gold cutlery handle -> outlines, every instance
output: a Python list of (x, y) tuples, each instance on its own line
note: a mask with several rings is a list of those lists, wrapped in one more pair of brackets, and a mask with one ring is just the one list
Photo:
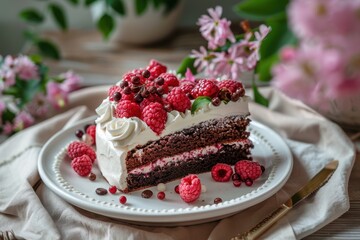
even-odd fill
[(236, 237), (232, 239), (234, 240), (249, 240), (256, 239), (260, 236), (267, 230), (276, 222), (281, 218), (292, 208), (291, 205), (291, 201), (283, 204), (277, 209), (274, 211), (249, 231), (245, 233), (241, 234), (240, 234)]

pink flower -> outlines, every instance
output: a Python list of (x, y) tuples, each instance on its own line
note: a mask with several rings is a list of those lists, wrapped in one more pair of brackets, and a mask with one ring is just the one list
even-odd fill
[(341, 52), (334, 49), (328, 49), (321, 46), (314, 46), (302, 45), (295, 54), (295, 57), (277, 65), (273, 69), (274, 78), (272, 84), (291, 97), (297, 98), (308, 104), (322, 104), (322, 106), (326, 106), (327, 102), (332, 98), (350, 94), (356, 89), (339, 88), (340, 84), (344, 82), (344, 60)]
[(80, 76), (76, 74), (72, 71), (67, 71), (67, 72), (61, 75), (60, 74), (60, 78), (64, 78), (64, 81), (61, 85), (61, 87), (65, 92), (69, 93), (73, 91), (78, 89), (82, 80)]
[(192, 50), (192, 55), (191, 53), (190, 57), (195, 58), (194, 66), (197, 67), (197, 71), (200, 72), (205, 71), (206, 73), (207, 74), (212, 75), (212, 72), (214, 67), (212, 63), (212, 59), (213, 60), (215, 56), (213, 53), (209, 53), (205, 48), (206, 47), (201, 46), (200, 49), (200, 51)]
[(62, 89), (60, 84), (58, 83), (53, 82), (49, 82), (46, 87), (47, 89), (47, 98), (52, 105), (55, 109), (59, 109), (65, 107), (68, 101), (68, 94)]
[(220, 46), (223, 46), (226, 42), (226, 40), (230, 40), (231, 42), (235, 42), (235, 38), (230, 28), (231, 22), (224, 18), (221, 19), (222, 11), (222, 7), (218, 6), (214, 9), (210, 8), (208, 12), (210, 16), (206, 15), (202, 15), (199, 19), (197, 23), (200, 27), (200, 31), (202, 35), (208, 42), (208, 47), (211, 49), (215, 49)]
[(194, 82), (195, 80), (195, 76), (194, 76), (189, 68), (187, 68), (185, 75), (185, 79), (189, 81)]
[(7, 120), (3, 126), (3, 133), (6, 135), (10, 135), (13, 131), (13, 125), (9, 122)]
[(13, 130), (16, 131), (20, 131), (32, 125), (35, 121), (33, 117), (28, 113), (24, 111), (22, 111), (15, 117), (14, 121)]
[(31, 102), (26, 105), (26, 109), (29, 113), (35, 117), (41, 117), (39, 118), (46, 117), (50, 107), (49, 103), (46, 98), (46, 96), (41, 93), (39, 93), (34, 96), (34, 97), (31, 101)]
[(260, 59), (260, 52), (259, 54), (261, 44), (262, 42), (269, 33), (271, 30), (271, 28), (263, 24), (259, 26), (259, 32), (254, 32), (255, 40), (250, 42), (249, 45), (250, 45), (249, 49), (253, 51), (251, 55), (254, 55), (248, 57), (253, 60), (249, 61), (248, 66), (251, 70), (252, 69), (256, 66), (257, 61), (261, 60)]
[(14, 60), (14, 69), (17, 74), (18, 74), (19, 78), (23, 80), (27, 80), (38, 79), (38, 67), (26, 56), (20, 56)]

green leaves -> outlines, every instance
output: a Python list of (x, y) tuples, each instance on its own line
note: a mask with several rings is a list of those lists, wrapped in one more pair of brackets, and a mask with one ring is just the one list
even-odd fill
[(210, 103), (211, 103), (211, 98), (206, 96), (200, 96), (199, 98), (198, 96), (192, 104), (191, 109), (191, 113), (193, 114), (198, 110), (202, 108)]
[(110, 15), (106, 13), (101, 16), (101, 17), (97, 22), (97, 27), (98, 29), (102, 34), (105, 39), (108, 39), (115, 26), (114, 20), (111, 15)]
[(122, 0), (111, 0), (110, 3), (111, 8), (120, 15), (122, 16), (126, 14), (125, 6)]
[(60, 5), (52, 3), (51, 2), (48, 6), (49, 9), (55, 22), (58, 26), (60, 28), (63, 30), (67, 30), (68, 26), (66, 17), (65, 13), (63, 9)]
[(58, 60), (61, 58), (61, 55), (56, 45), (55, 44), (48, 40), (42, 39), (38, 39), (35, 43), (35, 44), (39, 51), (42, 55), (48, 57)]
[(235, 6), (235, 11), (241, 16), (246, 19), (250, 20), (261, 21), (266, 20), (270, 18), (275, 17), (280, 14), (281, 15), (284, 11), (289, 2), (289, 0), (275, 0), (277, 1), (271, 0), (245, 0)]
[(148, 3), (148, 0), (135, 0), (135, 6), (136, 14), (138, 15), (142, 15), (145, 11), (147, 7)]
[(189, 68), (194, 75), (197, 73), (197, 70), (194, 65), (195, 59), (196, 58), (187, 57), (183, 59), (177, 71), (177, 73), (181, 75), (182, 76), (184, 76), (188, 68)]
[(21, 11), (19, 15), (21, 19), (22, 19), (27, 22), (31, 23), (38, 24), (42, 23), (44, 20), (44, 16), (38, 10), (33, 8), (28, 8), (30, 9), (25, 9), (22, 11)]

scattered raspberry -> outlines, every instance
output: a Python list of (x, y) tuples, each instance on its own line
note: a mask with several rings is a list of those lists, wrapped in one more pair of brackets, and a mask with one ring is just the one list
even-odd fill
[(164, 80), (164, 85), (168, 86), (169, 87), (175, 87), (179, 86), (179, 81), (177, 77), (173, 74), (169, 73), (163, 73), (158, 77), (162, 77)]
[(218, 182), (225, 182), (229, 181), (232, 176), (233, 172), (232, 168), (230, 165), (222, 163), (218, 163), (212, 167), (211, 174), (213, 179)]
[(113, 185), (114, 186), (110, 186), (109, 188), (109, 192), (112, 194), (115, 194), (117, 191), (117, 187)]
[(73, 141), (75, 142), (70, 143), (68, 147), (67, 148), (67, 152), (68, 156), (72, 159), (79, 157), (83, 156), (81, 155), (86, 155), (91, 159), (92, 163), (94, 162), (96, 158), (96, 154), (95, 152), (90, 146), (83, 142), (77, 141)]
[(142, 114), (142, 118), (145, 123), (159, 136), (165, 127), (165, 124), (167, 120), (167, 112), (166, 112), (161, 104), (157, 102), (152, 102), (154, 103), (151, 103), (143, 109)]
[(118, 103), (115, 110), (115, 116), (119, 118), (126, 117), (124, 118), (136, 117), (140, 118), (141, 116), (141, 110), (139, 105), (135, 103), (128, 100), (125, 100)]
[(94, 144), (96, 143), (96, 125), (93, 125), (89, 126), (86, 130), (86, 134), (87, 134), (92, 137)]
[(190, 93), (191, 93), (191, 90), (195, 87), (195, 83), (191, 81), (183, 80), (181, 83), (180, 87), (183, 91), (185, 94)]
[(220, 82), (219, 80), (218, 86), (221, 91), (221, 89), (225, 89), (227, 90), (231, 93), (235, 93), (237, 89), (243, 89), (243, 85), (239, 82), (234, 80), (221, 80)]
[(116, 85), (112, 86), (111, 86), (108, 91), (109, 100), (112, 101), (114, 101), (114, 98), (113, 97), (115, 92), (120, 92), (121, 94), (122, 90), (121, 87)]
[(242, 181), (245, 181), (249, 179), (253, 181), (260, 177), (262, 175), (262, 171), (261, 166), (259, 163), (247, 160), (241, 160), (237, 162), (234, 167), (237, 174), (239, 174)]
[(182, 200), (188, 203), (196, 201), (199, 197), (201, 193), (201, 184), (200, 179), (196, 176), (197, 175), (191, 174), (187, 176), (182, 178), (181, 181), (179, 185), (179, 193)]
[(205, 96), (212, 97), (216, 96), (219, 90), (218, 86), (212, 80), (200, 79), (193, 89), (192, 89), (191, 93), (194, 99), (195, 99), (200, 96)]
[(119, 202), (122, 204), (126, 204), (127, 200), (126, 196), (122, 195), (121, 197), (120, 195)]
[(169, 104), (171, 104), (172, 108), (180, 112), (186, 112), (184, 111), (191, 108), (191, 102), (190, 100), (183, 91), (178, 87), (176, 87), (171, 90), (171, 92), (167, 95), (166, 99)]
[(165, 193), (163, 191), (159, 191), (161, 192), (158, 192), (157, 197), (160, 201), (161, 200), (165, 199)]
[(92, 161), (88, 155), (83, 155), (79, 157), (76, 157), (72, 160), (71, 165), (75, 172), (79, 174), (81, 176), (86, 176), (90, 174), (91, 173), (92, 165)]
[(151, 60), (147, 68), (147, 71), (148, 69), (153, 79), (157, 77), (161, 74), (166, 72), (167, 71), (167, 67), (161, 64), (155, 60)]

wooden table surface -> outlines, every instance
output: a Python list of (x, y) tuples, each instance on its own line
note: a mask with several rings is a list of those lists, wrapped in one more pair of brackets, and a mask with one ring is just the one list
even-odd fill
[[(145, 46), (138, 46), (124, 45), (117, 43), (103, 42), (98, 32), (90, 30), (71, 30), (66, 33), (52, 32), (46, 32), (45, 36), (51, 39), (59, 45), (64, 59), (58, 62), (47, 60), (46, 64), (50, 67), (52, 73), (57, 74), (71, 69), (84, 77), (84, 85), (89, 86), (105, 84), (113, 84), (120, 80), (122, 74), (131, 69), (146, 66), (151, 59), (156, 59), (165, 64), (171, 69), (177, 69), (182, 59), (190, 53), (192, 49), (197, 49), (205, 43), (197, 29), (179, 29), (170, 37), (162, 42), (153, 45)], [(356, 136), (357, 153), (356, 160), (350, 178), (349, 184), (350, 210), (333, 222), (329, 224), (317, 232), (304, 239), (360, 239), (360, 136)], [(355, 133), (349, 133), (349, 137), (354, 136)]]

